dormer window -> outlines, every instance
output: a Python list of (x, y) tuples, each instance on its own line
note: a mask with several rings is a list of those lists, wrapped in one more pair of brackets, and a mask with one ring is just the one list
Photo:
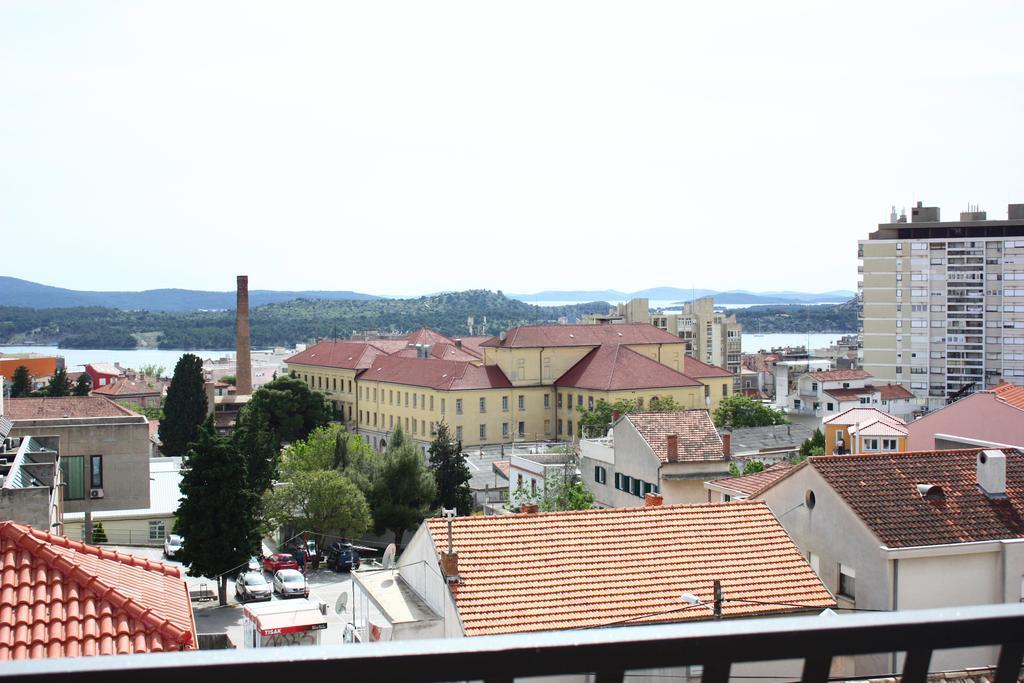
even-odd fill
[(916, 488), (922, 499), (929, 501), (944, 501), (946, 496), (942, 487), (938, 485), (930, 484), (917, 484)]

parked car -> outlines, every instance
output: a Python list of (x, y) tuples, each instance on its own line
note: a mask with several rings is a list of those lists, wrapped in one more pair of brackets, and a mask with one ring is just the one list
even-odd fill
[(336, 572), (343, 571), (348, 571), (359, 568), (360, 564), (360, 559), (359, 555), (350, 542), (344, 541), (338, 541), (330, 545), (325, 552), (325, 560), (329, 568)]
[(265, 558), (263, 562), (263, 569), (270, 572), (276, 572), (280, 570), (287, 569), (295, 570), (299, 567), (295, 559), (291, 554), (283, 553), (275, 553)]
[(253, 556), (248, 560), (247, 569), (246, 571), (251, 572), (261, 572), (261, 562), (257, 557)]
[(300, 572), (294, 569), (283, 569), (274, 573), (273, 582), (273, 590), (284, 598), (293, 597), (308, 597), (309, 593), (308, 586), (305, 576)]
[(273, 591), (271, 585), (266, 579), (261, 571), (248, 571), (238, 575), (235, 584), (235, 598), (240, 602), (252, 600), (271, 600)]
[(170, 534), (165, 538), (164, 547), (164, 554), (166, 558), (173, 558), (181, 551), (183, 543), (183, 537), (175, 534)]
[(314, 540), (309, 540), (304, 543), (301, 539), (295, 541), (293, 545), (285, 549), (294, 557), (300, 568), (308, 564), (315, 569), (320, 565), (321, 557)]

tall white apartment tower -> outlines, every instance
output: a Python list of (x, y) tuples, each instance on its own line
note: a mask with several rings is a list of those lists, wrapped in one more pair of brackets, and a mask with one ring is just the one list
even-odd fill
[(922, 409), (938, 409), (951, 399), (1006, 381), (1024, 385), (1024, 204), (1009, 204), (1007, 220), (988, 220), (985, 212), (971, 206), (956, 222), (941, 222), (939, 207), (925, 207), (918, 201), (907, 223), (906, 214), (892, 216), (858, 245), (862, 279), (858, 282), (864, 340), (863, 367), (881, 383), (900, 383), (914, 393)]

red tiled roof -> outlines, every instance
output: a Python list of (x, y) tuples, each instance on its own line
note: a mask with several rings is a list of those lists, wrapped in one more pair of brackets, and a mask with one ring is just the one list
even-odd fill
[(555, 381), (556, 386), (606, 391), (628, 389), (665, 388), (700, 386), (700, 382), (684, 375), (623, 345), (603, 345), (593, 349), (564, 374)]
[(511, 388), (512, 385), (498, 366), (479, 366), (469, 362), (461, 361), (442, 360), (433, 358), (406, 358), (398, 356), (379, 356), (360, 378), (364, 381), (378, 381), (430, 388), (443, 391), (500, 388)]
[[(654, 412), (630, 413), (625, 416), (662, 462), (717, 461), (725, 460), (722, 440), (706, 408), (674, 412)], [(666, 437), (671, 434), (677, 434), (677, 457), (673, 460), (669, 460)]]
[(13, 420), (76, 418), (113, 417), (136, 416), (137, 414), (102, 396), (89, 396), (87, 397), (36, 397), (8, 399), (4, 404), (4, 415)]
[(710, 484), (733, 491), (744, 497), (754, 497), (761, 491), (769, 486), (792, 469), (793, 465), (785, 462), (780, 462), (768, 467), (761, 472), (747, 475), (719, 479), (707, 482)]
[(684, 343), (680, 338), (648, 324), (631, 324), (589, 325), (553, 325), (519, 326), (507, 331), (503, 342), (498, 336), (480, 344), (486, 347), (517, 348), (538, 347), (593, 346), (609, 344), (660, 344)]
[(901, 385), (891, 384), (884, 384), (875, 388), (880, 392), (880, 400), (890, 400), (913, 399), (914, 394)]
[(1013, 407), (1024, 410), (1024, 387), (1004, 382), (989, 390), (996, 395), (997, 399)]
[(153, 396), (158, 396), (162, 395), (162, 386), (156, 385), (150, 386), (147, 382), (132, 380), (125, 378), (120, 378), (111, 383), (92, 390), (90, 394), (115, 397), (148, 395)]
[[(320, 342), (285, 360), (286, 364), (306, 365), (346, 369), (364, 369), (369, 367), (375, 358), (385, 353), (376, 343), (347, 341), (336, 341), (331, 340)], [(406, 342), (400, 342), (404, 348)]]
[(875, 388), (870, 386), (862, 388), (843, 388), (827, 389), (823, 392), (840, 401), (856, 400), (861, 396), (870, 395), (875, 392)]
[(466, 336), (460, 338), (464, 349), (476, 354), (482, 358), (483, 356), (483, 350), (481, 347), (483, 343), (495, 338), (491, 336)]
[(857, 369), (855, 370), (838, 370), (822, 371), (809, 373), (811, 377), (819, 381), (846, 381), (873, 378), (872, 374), (864, 370)]
[(91, 369), (93, 373), (102, 375), (121, 376), (125, 372), (116, 365), (112, 363), (91, 363), (84, 366), (87, 373)]
[(426, 327), (422, 327), (417, 330), (407, 335), (405, 339), (407, 344), (426, 344), (431, 345), (438, 344), (453, 343), (452, 339)]
[[(463, 361), (479, 362), (480, 357), (474, 353), (466, 349), (460, 349), (456, 347), (454, 343), (447, 342), (430, 345), (430, 357), (439, 359)], [(418, 352), (415, 347), (409, 346), (401, 350), (390, 355), (409, 358), (414, 358), (418, 357)]]
[[(708, 604), (688, 606), (678, 597), (687, 591), (706, 603), (713, 601), (713, 580), (720, 579), (727, 599), (722, 610), (725, 617), (779, 614), (794, 611), (819, 610), (836, 604), (763, 501), (716, 504), (666, 506), (455, 518), (452, 522), (453, 549), (458, 553), (459, 582), (452, 589), (459, 616), (467, 636), (597, 627), (616, 623), (647, 624), (711, 618)], [(426, 521), (437, 550), (448, 548), (448, 520), (431, 518)]]
[(690, 377), (699, 378), (722, 377), (733, 377), (733, 373), (724, 368), (709, 364), (689, 356), (684, 356), (682, 360), (683, 364), (682, 372)]
[(495, 471), (506, 479), (509, 479), (510, 464), (510, 460), (500, 460), (492, 462), (492, 466), (493, 470)]
[(196, 632), (187, 588), (177, 568), (88, 545), (10, 522), (0, 522), (0, 660), (10, 660), (172, 651), (196, 648)]
[[(978, 486), (976, 468), (977, 449), (812, 457), (807, 461), (845, 501), (881, 541), (889, 547), (905, 547), (973, 542), (1024, 537), (1024, 456), (1014, 449), (1006, 449), (1006, 499), (989, 499)], [(945, 500), (934, 502), (923, 499), (916, 488), (918, 484), (940, 485), (945, 494)]]
[(906, 422), (898, 417), (876, 408), (866, 407), (854, 407), (824, 419), (824, 424), (846, 425), (867, 424), (880, 420), (892, 426), (903, 429), (905, 434)]

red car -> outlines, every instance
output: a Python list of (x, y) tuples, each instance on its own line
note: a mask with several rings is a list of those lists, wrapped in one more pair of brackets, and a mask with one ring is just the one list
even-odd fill
[(285, 553), (278, 553), (266, 557), (263, 562), (263, 568), (267, 571), (273, 573), (283, 569), (298, 569), (298, 565), (293, 556)]

